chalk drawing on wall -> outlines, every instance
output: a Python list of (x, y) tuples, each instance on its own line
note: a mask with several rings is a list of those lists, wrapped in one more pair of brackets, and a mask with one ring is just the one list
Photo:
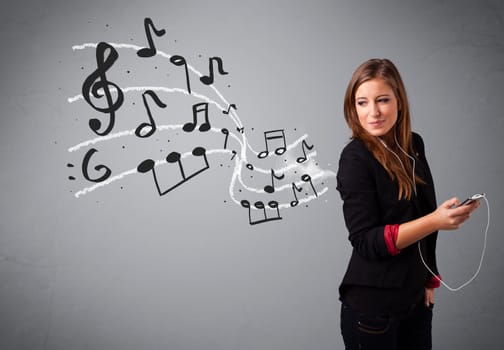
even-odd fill
[[(145, 18), (144, 26), (148, 47), (125, 43), (100, 42), (75, 45), (71, 49), (85, 53), (95, 50), (95, 67), (84, 80), (81, 93), (67, 99), (70, 104), (87, 103), (90, 116), (88, 125), (93, 136), (68, 148), (71, 154), (83, 153), (81, 165), (82, 176), (89, 183), (74, 194), (77, 199), (132, 176), (147, 176), (155, 194), (163, 198), (180, 186), (188, 184), (197, 176), (204, 176), (212, 166), (212, 156), (219, 154), (228, 156), (233, 165), (228, 191), (230, 199), (247, 212), (249, 225), (254, 225), (282, 219), (281, 212), (315, 200), (327, 193), (328, 187), (324, 184), (324, 180), (335, 176), (334, 172), (320, 168), (315, 159), (317, 152), (313, 143), (309, 142), (307, 133), (289, 142), (289, 136), (285, 129), (264, 130), (264, 144), (259, 152), (248, 143), (247, 131), (238, 114), (239, 106), (229, 102), (215, 86), (221, 77), (229, 74), (221, 57), (208, 57), (208, 74), (203, 74), (190, 65), (184, 56), (167, 54), (156, 47), (155, 39), (167, 34), (164, 29), (158, 29), (150, 18)], [(100, 146), (130, 138), (150, 139), (157, 135), (174, 132), (189, 135), (203, 134), (215, 136), (213, 144), (199, 144), (190, 149), (172, 149), (159, 158), (148, 156), (126, 169), (117, 170), (100, 163), (115, 155), (100, 154)], [(183, 86), (171, 87), (160, 85), (130, 84), (128, 79), (119, 77), (114, 67), (120, 60), (120, 55), (132, 54), (140, 61), (157, 59), (155, 70), (160, 61), (182, 75)], [(187, 112), (183, 123), (165, 123), (166, 117), (159, 115), (171, 109), (168, 100), (170, 96), (178, 96), (186, 100)], [(139, 114), (128, 111), (126, 106), (139, 100), (141, 96), (143, 114), (138, 125)], [(246, 178), (254, 174), (263, 178), (264, 186), (259, 187), (249, 184)], [(264, 166), (264, 161), (284, 156), (285, 165)], [(135, 121), (130, 128), (116, 131), (118, 117), (123, 123)], [(167, 170), (174, 175), (168, 180), (160, 173)], [(208, 93), (197, 92), (201, 88), (210, 89)], [(252, 195), (261, 196), (261, 200), (251, 200)], [(74, 163), (67, 163), (67, 167), (74, 168)], [(75, 181), (75, 176), (70, 176), (70, 180)], [(188, 162), (193, 163), (189, 170)]]

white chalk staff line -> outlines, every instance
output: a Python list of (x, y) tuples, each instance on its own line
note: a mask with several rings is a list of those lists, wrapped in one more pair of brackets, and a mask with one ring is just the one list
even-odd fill
[[(91, 192), (125, 178), (126, 177), (138, 173), (137, 167), (133, 169), (130, 169), (99, 183), (93, 185), (85, 188), (75, 193), (75, 197), (78, 198)], [(332, 172), (322, 171), (311, 176), (312, 180), (323, 179), (332, 176)], [(265, 193), (265, 191), (246, 186), (241, 179), (241, 174), (238, 173), (239, 181), (243, 188), (250, 192), (261, 193)], [(214, 149), (206, 152), (206, 155), (217, 154), (229, 154), (233, 152), (226, 149)], [(234, 203), (241, 206), (241, 202), (236, 199), (233, 188), (234, 186), (234, 181), (232, 181), (229, 188), (230, 195)], [(306, 203), (318, 197), (314, 195), (313, 195), (300, 199), (298, 203)], [(276, 192), (287, 190), (291, 188), (291, 184), (286, 184), (275, 189)], [(155, 167), (163, 165), (167, 163), (166, 159), (155, 160)], [(285, 204), (279, 204), (279, 209), (291, 208), (290, 202)], [(193, 154), (192, 152), (186, 152), (181, 155), (182, 160), (183, 159)], [(318, 192), (318, 196), (322, 195), (327, 192), (328, 188), (326, 187)], [(243, 164), (242, 160), (237, 159), (236, 164), (239, 168)], [(302, 181), (298, 181), (294, 183), (299, 187), (306, 183)]]

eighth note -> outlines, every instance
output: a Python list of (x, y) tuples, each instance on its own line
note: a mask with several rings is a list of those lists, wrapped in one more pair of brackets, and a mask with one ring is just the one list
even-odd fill
[(188, 68), (186, 60), (183, 56), (175, 55), (171, 57), (170, 58), (170, 62), (175, 65), (178, 66), (183, 66), (185, 67), (185, 71), (187, 90), (190, 95), (191, 94), (191, 90), (189, 76)]
[(159, 37), (165, 34), (166, 32), (164, 29), (158, 30), (155, 28), (153, 22), (151, 18), (145, 18), (144, 21), (144, 27), (148, 41), (148, 43), (149, 47), (140, 49), (136, 52), (139, 57), (151, 57), (155, 55), (157, 51), (152, 38), (151, 29), (153, 30), (155, 35)]
[(318, 195), (314, 186), (310, 175), (306, 174), (305, 174), (300, 178), (305, 182), (309, 182), (316, 197), (318, 197)]
[(222, 148), (226, 149), (227, 147), (227, 143), (229, 135), (229, 130), (225, 128), (224, 128), (222, 129), (221, 130), (222, 134), (226, 135), (225, 136), (224, 147)]
[(302, 145), (303, 156), (297, 158), (297, 163), (302, 163), (306, 161), (307, 159), (305, 148), (305, 146), (308, 150), (312, 150), (314, 146), (315, 145), (308, 146), (308, 145), (305, 140), (303, 140)]
[(151, 159), (147, 159), (140, 163), (137, 167), (137, 171), (140, 173), (146, 173), (152, 171), (154, 179), (155, 184), (158, 192), (160, 196), (162, 196), (196, 176), (209, 168), (209, 164), (206, 156), (206, 152), (205, 148), (201, 147), (197, 147), (192, 150), (192, 155), (196, 157), (203, 157), (205, 165), (201, 168), (188, 176), (185, 174), (181, 159), (181, 154), (177, 152), (171, 152), (166, 158), (167, 163), (177, 163), (179, 167), (180, 173), (182, 177), (182, 180), (167, 189), (162, 191), (159, 185), (158, 179), (156, 174), (155, 165), (155, 161)]
[[(142, 123), (136, 128), (135, 132), (136, 136), (142, 138), (146, 138), (152, 135), (156, 130), (156, 125), (151, 113), (149, 106), (147, 102), (146, 95), (150, 96), (155, 103), (161, 108), (165, 108), (167, 105), (162, 102), (154, 91), (150, 90), (146, 90), (142, 95), (143, 102), (147, 112), (149, 120), (149, 122)], [(143, 128), (149, 128), (150, 130), (144, 134), (142, 134)]]
[(271, 169), (271, 185), (267, 185), (264, 187), (264, 191), (268, 193), (274, 193), (275, 191), (274, 183), (274, 179), (281, 180), (285, 177), (285, 174), (277, 175), (275, 174), (274, 169)]
[(293, 181), (292, 183), (292, 189), (294, 196), (295, 200), (290, 202), (291, 207), (294, 207), (298, 205), (299, 203), (299, 201), (297, 197), (296, 191), (299, 192), (301, 192), (303, 190), (302, 187), (297, 187)]
[(226, 75), (229, 73), (224, 71), (223, 66), (223, 62), (221, 58), (219, 57), (211, 57), (213, 58), (209, 58), (209, 75), (200, 77), (200, 81), (205, 85), (209, 85), (213, 84), (214, 80), (214, 74), (213, 61), (217, 62), (218, 70), (218, 72), (222, 75)]
[(222, 111), (222, 113), (228, 115), (230, 112), (231, 108), (235, 109), (236, 111), (237, 109), (235, 104), (230, 104), (227, 111), (225, 110)]
[(183, 126), (183, 130), (186, 132), (191, 132), (195, 129), (197, 122), (197, 117), (200, 112), (204, 112), (204, 116), (205, 122), (200, 125), (199, 130), (199, 131), (204, 132), (210, 130), (211, 126), (209, 122), (208, 111), (208, 105), (210, 105), (206, 102), (201, 102), (203, 103), (199, 103), (192, 106), (193, 116), (193, 122), (189, 122), (187, 123)]

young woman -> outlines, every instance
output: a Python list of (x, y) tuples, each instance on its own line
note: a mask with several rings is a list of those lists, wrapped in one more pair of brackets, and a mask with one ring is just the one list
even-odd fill
[(449, 199), (437, 208), (433, 181), (425, 155), (423, 139), (411, 130), (410, 113), (406, 91), (398, 70), (389, 59), (371, 59), (360, 65), (354, 73), (347, 88), (344, 103), (345, 119), (352, 132), (351, 140), (342, 150), (337, 177), (337, 187), (343, 201), (343, 213), (353, 251), (345, 274), (339, 289), (342, 303), (341, 316), (341, 330), (346, 349), (431, 349), (431, 332), (432, 310), (434, 303), (434, 289), (440, 286), (440, 277), (437, 269), (435, 251), (438, 230), (451, 230), (459, 228), (479, 205), (478, 200), (472, 204), (460, 206), (457, 198)]

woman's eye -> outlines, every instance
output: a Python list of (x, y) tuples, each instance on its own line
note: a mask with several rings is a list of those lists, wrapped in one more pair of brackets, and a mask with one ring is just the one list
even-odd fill
[(358, 101), (357, 104), (359, 106), (365, 106), (366, 102), (364, 101)]
[(391, 100), (388, 98), (381, 98), (377, 100), (379, 101), (377, 102), (386, 103), (387, 103)]

